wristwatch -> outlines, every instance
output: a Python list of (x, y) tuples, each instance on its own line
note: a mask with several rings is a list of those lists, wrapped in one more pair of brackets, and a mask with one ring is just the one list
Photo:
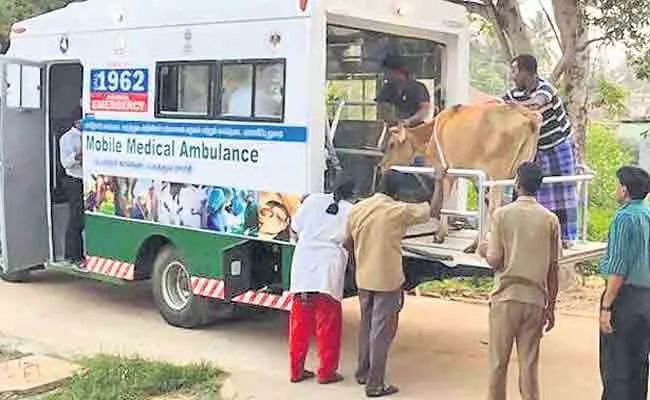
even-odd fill
[(608, 312), (612, 312), (612, 307), (611, 305), (606, 307), (607, 306), (601, 305), (601, 311)]

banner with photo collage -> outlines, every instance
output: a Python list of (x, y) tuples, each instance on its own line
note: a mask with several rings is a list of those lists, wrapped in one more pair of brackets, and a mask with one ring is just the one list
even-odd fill
[(273, 192), (261, 192), (235, 188), (198, 185), (143, 179), (95, 175), (85, 179), (84, 189), (86, 210), (99, 214), (125, 218), (138, 221), (148, 221), (170, 226), (186, 227), (267, 240), (287, 242), (295, 242), (296, 238), (291, 229), (291, 222), (301, 203), (302, 195), (290, 195)]

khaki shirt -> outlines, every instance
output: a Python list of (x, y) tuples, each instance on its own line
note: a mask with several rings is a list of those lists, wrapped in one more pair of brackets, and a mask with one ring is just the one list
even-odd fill
[(491, 302), (515, 301), (544, 307), (546, 303), (547, 291), (547, 280), (550, 264), (558, 262), (562, 251), (560, 225), (557, 216), (540, 205), (534, 198), (522, 196), (517, 201), (498, 210), (494, 213), (488, 246), (488, 257), (503, 258), (504, 262), (502, 270), (495, 272), (496, 286), (491, 296)]
[(369, 291), (386, 292), (400, 290), (405, 281), (402, 263), (401, 242), (410, 226), (426, 223), (430, 218), (431, 209), (429, 203), (413, 204), (397, 201), (383, 194), (375, 194), (374, 196), (355, 205), (350, 214), (348, 221), (348, 231), (354, 241), (356, 264), (356, 278), (358, 288)]

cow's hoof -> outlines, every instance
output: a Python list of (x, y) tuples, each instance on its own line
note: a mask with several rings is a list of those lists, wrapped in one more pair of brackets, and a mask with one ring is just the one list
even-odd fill
[(433, 242), (436, 244), (443, 244), (445, 241), (445, 236), (440, 235), (439, 233), (435, 233), (433, 236)]
[(464, 253), (468, 254), (472, 254), (476, 253), (478, 246), (478, 245), (474, 243), (467, 247), (464, 251)]

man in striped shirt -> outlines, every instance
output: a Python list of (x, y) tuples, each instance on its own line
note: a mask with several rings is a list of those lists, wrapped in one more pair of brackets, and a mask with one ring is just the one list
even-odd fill
[[(551, 83), (539, 77), (535, 57), (528, 55), (520, 55), (512, 61), (512, 70), (515, 87), (508, 91), (504, 98), (507, 103), (516, 103), (541, 112), (543, 119), (535, 162), (540, 166), (545, 176), (567, 176), (576, 175), (576, 171), (571, 130), (571, 123), (561, 98)], [(543, 184), (538, 193), (537, 198), (542, 205), (556, 214), (561, 224), (563, 244), (565, 248), (569, 247), (577, 238), (578, 225), (577, 220), (577, 191), (574, 183), (558, 183), (556, 184)]]
[(645, 170), (635, 167), (622, 167), (617, 174), (619, 183), (616, 193), (617, 200), (621, 205), (615, 216), (609, 232), (607, 252), (600, 265), (601, 272), (607, 279), (607, 287), (601, 301), (600, 324), (600, 364), (603, 387), (602, 400), (634, 400), (647, 398), (650, 342), (650, 208), (644, 201), (650, 191), (650, 175)]

